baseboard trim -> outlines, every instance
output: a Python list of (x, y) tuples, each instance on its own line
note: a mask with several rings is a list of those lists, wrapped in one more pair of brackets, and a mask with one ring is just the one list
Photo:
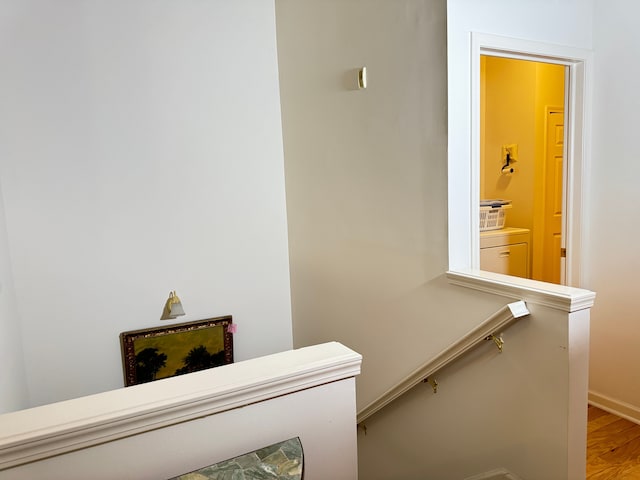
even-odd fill
[(482, 473), (471, 477), (467, 477), (463, 480), (520, 480), (520, 478), (515, 475), (504, 468), (500, 468), (491, 471)]
[(640, 408), (636, 406), (623, 402), (590, 390), (588, 396), (588, 400), (589, 404), (637, 424), (640, 424)]

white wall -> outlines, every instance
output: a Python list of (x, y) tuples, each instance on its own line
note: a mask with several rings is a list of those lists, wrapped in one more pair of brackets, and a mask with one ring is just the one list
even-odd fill
[(450, 268), (464, 268), (471, 265), (469, 212), (471, 204), (469, 164), (471, 156), (471, 32), (506, 36), (533, 41), (587, 49), (592, 48), (593, 0), (524, 0), (516, 2), (505, 0), (490, 0), (479, 2), (472, 0), (447, 0), (448, 109), (449, 158), (460, 167), (453, 166), (449, 178), (449, 210), (455, 213), (449, 217), (450, 253)]
[(20, 321), (17, 311), (7, 236), (2, 193), (0, 188), (0, 365), (2, 365), (2, 373), (0, 377), (0, 413), (23, 408), (27, 405), (27, 391), (22, 349)]
[(132, 2), (13, 0), (0, 6), (0, 56), (2, 60), (0, 124), (1, 138), (0, 180), (4, 195), (8, 235), (19, 312), (22, 319), (27, 376), (33, 405), (115, 388), (123, 384), (118, 334), (123, 331), (167, 324), (158, 320), (169, 291), (176, 288), (187, 313), (184, 322), (230, 313), (238, 325), (234, 348), (237, 361), (287, 349), (292, 346), (283, 165), (273, 0), (201, 1), (139, 0)]
[[(276, 3), (289, 223), (294, 344), (300, 346), (337, 340), (364, 354), (363, 371), (357, 382), (359, 408), (370, 403), (401, 378), (506, 303), (502, 300), (448, 285), (443, 273), (447, 270), (446, 191), (446, 87), (445, 2), (434, 0), (392, 2), (364, 0), (318, 2), (311, 0), (280, 0)], [(369, 87), (365, 90), (356, 90), (357, 67), (367, 66)]]
[[(363, 354), (363, 370), (357, 381), (357, 402), (360, 409), (509, 301), (447, 283), (447, 79), (446, 12), (444, 0), (373, 1), (369, 0), (277, 0), (276, 7), (289, 226), (294, 342), (297, 347), (336, 339)], [(457, 478), (506, 464), (530, 474), (523, 478), (560, 478), (567, 473), (567, 403), (568, 366), (566, 321), (544, 308), (511, 334), (526, 351), (516, 362), (494, 369), (488, 364), (495, 351), (480, 353), (480, 364), (464, 374), (454, 394), (423, 402), (431, 391), (418, 388), (367, 422), (368, 433), (359, 437), (359, 467), (361, 478)], [(496, 388), (508, 392), (504, 405), (484, 405), (483, 416), (474, 423), (465, 423), (477, 406), (474, 395), (482, 390), (483, 401), (491, 402), (496, 396), (488, 378), (502, 379), (503, 368), (510, 370), (508, 379)], [(516, 420), (534, 415), (542, 402), (550, 409), (545, 427), (527, 422), (528, 429), (513, 428)], [(367, 66), (369, 85), (365, 91), (355, 89), (357, 68)], [(460, 462), (459, 438), (487, 456), (469, 452), (468, 463)], [(493, 444), (479, 426), (489, 425), (506, 434)], [(538, 391), (524, 372), (541, 379), (553, 372), (553, 379)], [(469, 154), (449, 175), (465, 179)], [(462, 61), (468, 63), (469, 32), (461, 32), (467, 55)], [(510, 405), (519, 407), (504, 415), (500, 412)], [(548, 358), (532, 367), (533, 358)], [(459, 141), (469, 141), (454, 129)], [(434, 430), (433, 425), (446, 424), (447, 428)], [(448, 453), (454, 447), (455, 460)]]
[(640, 225), (638, 213), (640, 168), (635, 141), (637, 137), (637, 119), (640, 103), (637, 93), (637, 81), (640, 76), (640, 33), (633, 19), (640, 15), (640, 4), (628, 1), (606, 1), (596, 0), (594, 19), (595, 93), (594, 98), (592, 183), (589, 188), (591, 204), (590, 238), (594, 255), (590, 258), (591, 282), (598, 295), (592, 316), (591, 362), (590, 389), (599, 403), (631, 416), (640, 422), (640, 360), (637, 297), (640, 284), (638, 277), (640, 257), (635, 240), (640, 233)]

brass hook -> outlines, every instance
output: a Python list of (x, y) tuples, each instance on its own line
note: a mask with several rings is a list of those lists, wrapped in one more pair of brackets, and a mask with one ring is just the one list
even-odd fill
[(432, 388), (434, 393), (437, 393), (438, 385), (437, 381), (433, 377), (429, 377), (424, 380), (425, 383), (429, 383), (430, 384)]
[(501, 354), (503, 351), (504, 341), (501, 336), (492, 334), (485, 339), (488, 340), (492, 340), (495, 344)]

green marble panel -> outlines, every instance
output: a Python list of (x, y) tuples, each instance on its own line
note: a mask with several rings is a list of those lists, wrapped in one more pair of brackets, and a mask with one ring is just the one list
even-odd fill
[(205, 467), (196, 471), (174, 477), (168, 480), (301, 480), (303, 471), (303, 449), (299, 438), (295, 437), (286, 441), (271, 445), (249, 453)]

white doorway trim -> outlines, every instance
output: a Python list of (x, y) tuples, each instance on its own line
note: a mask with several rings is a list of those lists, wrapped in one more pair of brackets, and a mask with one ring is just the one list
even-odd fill
[[(472, 32), (471, 37), (471, 92), (469, 105), (471, 122), (469, 176), (459, 175), (463, 160), (449, 157), (449, 263), (450, 271), (479, 270), (479, 237), (480, 139), (480, 54), (555, 63), (567, 66), (569, 74), (567, 99), (566, 140), (567, 149), (566, 174), (567, 191), (564, 212), (567, 212), (565, 223), (566, 231), (563, 240), (567, 249), (566, 274), (566, 285), (579, 286), (585, 283), (585, 275), (579, 260), (583, 255), (585, 234), (587, 227), (584, 212), (588, 207), (585, 200), (583, 186), (587, 181), (590, 146), (590, 131), (592, 62), (591, 51), (576, 48)], [(518, 278), (512, 277), (516, 283)]]

